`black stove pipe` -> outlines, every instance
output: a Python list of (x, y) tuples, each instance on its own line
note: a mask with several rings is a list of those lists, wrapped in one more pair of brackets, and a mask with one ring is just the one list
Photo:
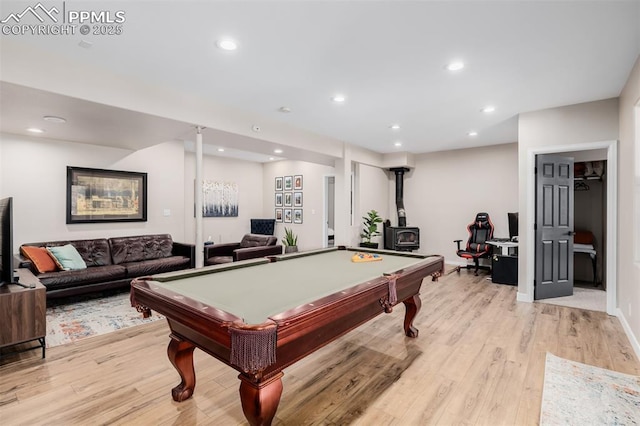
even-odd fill
[(410, 169), (402, 167), (397, 168), (393, 168), (389, 169), (395, 173), (396, 181), (396, 204), (398, 216), (398, 227), (406, 227), (406, 214), (404, 206), (403, 197), (403, 179), (404, 173), (409, 171)]

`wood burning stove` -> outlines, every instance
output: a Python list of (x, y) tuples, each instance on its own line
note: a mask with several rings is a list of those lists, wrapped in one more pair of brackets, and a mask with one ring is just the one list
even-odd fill
[(416, 227), (390, 227), (384, 226), (384, 235), (385, 249), (400, 251), (410, 251), (419, 249), (420, 245), (420, 230)]
[(403, 179), (404, 175), (409, 169), (402, 167), (389, 169), (395, 172), (396, 180), (396, 205), (398, 213), (398, 227), (394, 227), (390, 226), (390, 221), (386, 221), (383, 226), (384, 246), (385, 249), (400, 251), (410, 251), (419, 249), (420, 245), (420, 231), (418, 227), (406, 227), (406, 214), (403, 201)]

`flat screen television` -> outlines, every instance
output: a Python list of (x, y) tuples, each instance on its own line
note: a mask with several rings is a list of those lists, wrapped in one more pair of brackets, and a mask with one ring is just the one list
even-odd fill
[(13, 272), (13, 238), (12, 234), (13, 230), (12, 223), (12, 207), (13, 201), (11, 196), (0, 200), (0, 286), (15, 282)]

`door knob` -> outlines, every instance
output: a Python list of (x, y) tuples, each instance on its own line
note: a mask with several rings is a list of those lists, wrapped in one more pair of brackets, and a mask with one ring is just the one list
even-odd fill
[(570, 236), (575, 236), (576, 233), (574, 231), (570, 231), (566, 234)]

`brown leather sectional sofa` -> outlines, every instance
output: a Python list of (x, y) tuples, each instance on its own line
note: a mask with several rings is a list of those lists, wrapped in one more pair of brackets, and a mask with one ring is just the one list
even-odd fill
[(169, 234), (150, 235), (67, 241), (55, 241), (23, 244), (23, 246), (52, 247), (70, 244), (74, 246), (88, 267), (81, 270), (61, 271), (39, 273), (29, 260), (21, 258), (20, 267), (28, 267), (46, 288), (46, 294), (48, 299), (88, 293), (110, 289), (129, 287), (132, 278), (195, 267), (195, 245), (175, 242)]

